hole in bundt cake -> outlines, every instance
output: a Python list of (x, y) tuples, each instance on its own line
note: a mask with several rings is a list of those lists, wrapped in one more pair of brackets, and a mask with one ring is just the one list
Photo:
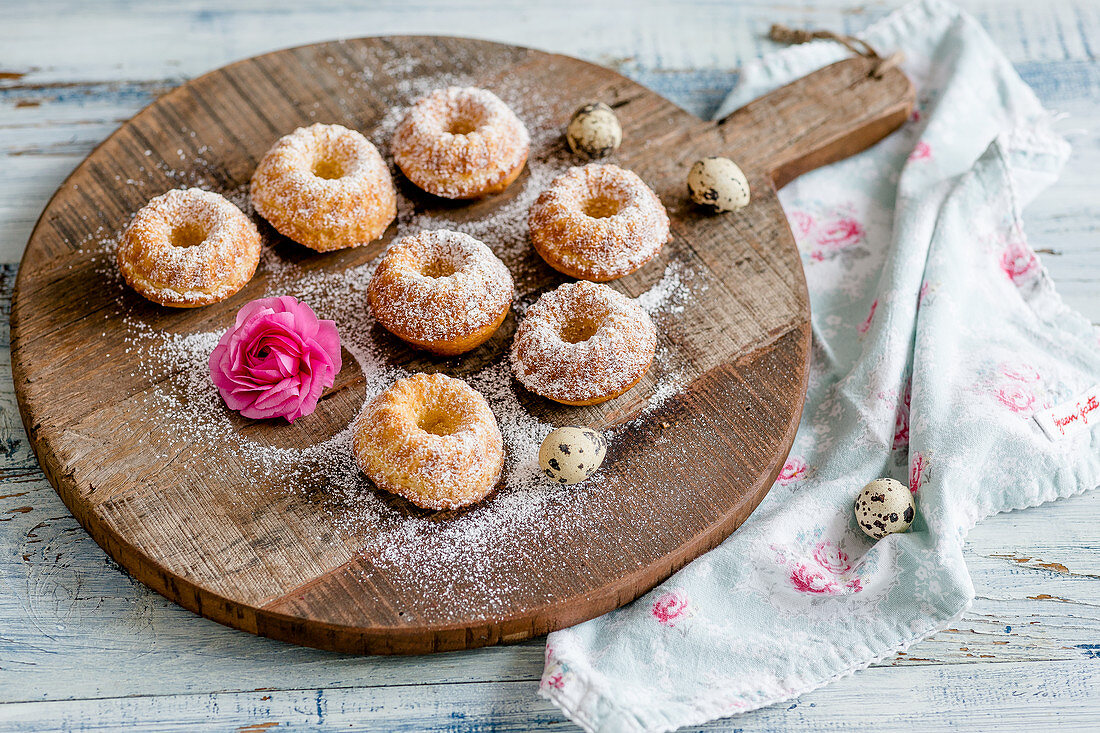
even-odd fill
[(204, 228), (192, 223), (184, 223), (173, 228), (170, 235), (170, 244), (175, 247), (183, 248), (187, 248), (203, 244), (207, 238), (207, 234)]
[(592, 337), (598, 330), (599, 324), (592, 319), (586, 316), (582, 316), (572, 318), (564, 324), (560, 331), (560, 335), (563, 341), (574, 344), (585, 341)]
[(457, 423), (452, 416), (441, 410), (429, 407), (419, 418), (417, 424), (420, 429), (434, 435), (445, 436), (453, 434), (458, 431), (459, 427)]
[(456, 135), (466, 135), (478, 129), (479, 125), (477, 120), (464, 116), (458, 116), (449, 120), (445, 130), (449, 133)]
[(317, 177), (323, 179), (330, 180), (342, 178), (346, 173), (345, 167), (341, 161), (328, 157), (319, 157), (313, 162), (312, 173)]
[(443, 278), (454, 274), (457, 270), (454, 264), (448, 260), (440, 259), (436, 259), (428, 262), (422, 267), (421, 272), (424, 276), (432, 278)]
[(621, 205), (619, 201), (605, 196), (595, 196), (586, 200), (583, 207), (583, 211), (587, 216), (597, 219), (610, 217), (616, 214), (620, 211)]

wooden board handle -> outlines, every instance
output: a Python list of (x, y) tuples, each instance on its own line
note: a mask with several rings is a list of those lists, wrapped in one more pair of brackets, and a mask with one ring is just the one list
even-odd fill
[(899, 127), (910, 116), (915, 100), (915, 91), (909, 79), (898, 68), (890, 69), (879, 79), (870, 74), (877, 61), (856, 57), (835, 63), (801, 78), (742, 107), (717, 123), (728, 146), (729, 154), (750, 176), (764, 174), (778, 189), (803, 173), (850, 156), (871, 146)]

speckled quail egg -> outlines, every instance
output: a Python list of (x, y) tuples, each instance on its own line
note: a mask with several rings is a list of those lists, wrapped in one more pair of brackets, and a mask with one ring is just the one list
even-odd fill
[(606, 442), (602, 434), (589, 428), (580, 426), (566, 426), (553, 430), (542, 443), (539, 453), (539, 463), (543, 472), (550, 480), (560, 484), (571, 485), (583, 481), (592, 475), (601, 465), (606, 453)]
[(738, 165), (728, 158), (716, 157), (708, 157), (694, 163), (688, 175), (688, 188), (692, 200), (698, 204), (712, 209), (718, 212), (733, 211), (747, 206), (750, 200), (750, 193), (747, 178)]
[(891, 478), (880, 478), (872, 481), (864, 487), (855, 501), (854, 510), (857, 523), (866, 534), (875, 539), (880, 539), (889, 534), (904, 532), (910, 527), (915, 515), (915, 503), (911, 492), (905, 485)]
[(567, 128), (566, 134), (567, 142), (574, 153), (594, 159), (608, 156), (618, 148), (622, 139), (622, 130), (616, 115), (608, 105), (601, 102), (594, 102), (583, 105), (575, 112)]

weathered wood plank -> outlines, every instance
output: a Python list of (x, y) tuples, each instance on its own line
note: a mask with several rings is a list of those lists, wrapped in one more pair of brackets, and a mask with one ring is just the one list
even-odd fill
[[(214, 726), (221, 730), (253, 731), (314, 728), (337, 730), (436, 731), (478, 730), (499, 733), (537, 730), (575, 730), (548, 701), (535, 697), (535, 682), (505, 682), (361, 688), (356, 687), (98, 699), (66, 702), (30, 702), (0, 707), (0, 728), (13, 731), (63, 730), (72, 731), (118, 730), (162, 731), (197, 725)], [(1016, 731), (1057, 722), (1058, 730), (1090, 730), (1096, 721), (1089, 704), (1100, 690), (1100, 665), (1081, 666), (1062, 662), (1031, 662), (984, 666), (980, 686), (973, 685), (973, 671), (966, 667), (917, 667), (902, 675), (887, 669), (871, 669), (802, 696), (796, 700), (687, 730), (880, 731), (886, 729), (915, 729), (923, 731), (1002, 730), (1006, 722)]]
[[(463, 3), (405, 2), (398, 0), (343, 2), (250, 1), (230, 4), (199, 0), (152, 4), (112, 0), (94, 3), (30, 2), (4, 15), (9, 39), (2, 61), (6, 71), (26, 73), (26, 81), (54, 83), (189, 76), (262, 51), (340, 37), (417, 33), (468, 36), (569, 53), (607, 64), (635, 61), (644, 66), (672, 69), (734, 69), (772, 46), (761, 38), (773, 21), (790, 21), (854, 33), (905, 0), (856, 3), (849, 0), (823, 0), (780, 9), (767, 0), (732, 3), (716, 0), (686, 4), (663, 0), (642, 3), (620, 0), (593, 5), (585, 0), (564, 0), (551, 4), (528, 3), (523, 0), (467, 0)], [(977, 16), (1012, 61), (1092, 59), (1100, 34), (1100, 8), (1088, 0), (1053, 0), (1040, 4), (1014, 0), (959, 0), (958, 4)], [(87, 54), (89, 45), (56, 41), (90, 36), (97, 53)]]
[(1065, 135), (1073, 147), (1073, 153), (1060, 179), (1024, 211), (1025, 226), (1032, 245), (1042, 252), (1043, 264), (1048, 269), (1065, 301), (1095, 323), (1100, 323), (1100, 200), (1096, 186), (1096, 172), (1100, 167), (1100, 63), (1088, 63), (1071, 63), (1065, 66), (1040, 63), (1023, 64), (1020, 68), (1023, 77), (1032, 86), (1049, 109), (1066, 116), (1056, 122), (1057, 129)]

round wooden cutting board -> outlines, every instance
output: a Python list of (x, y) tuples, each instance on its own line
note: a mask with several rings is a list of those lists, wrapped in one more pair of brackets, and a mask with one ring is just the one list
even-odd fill
[[(270, 53), (219, 69), (170, 92), (120, 128), (82, 163), (53, 197), (33, 232), (19, 271), (11, 315), (13, 373), (24, 424), (42, 468), (74, 515), (109, 554), (144, 583), (198, 614), (253, 633), (326, 649), (371, 653), (421, 653), (520, 640), (589, 619), (632, 600), (729, 535), (761, 501), (787, 457), (802, 410), (810, 359), (809, 303), (800, 258), (774, 189), (804, 171), (860, 151), (902, 124), (912, 106), (912, 88), (898, 70), (875, 79), (861, 57), (835, 64), (749, 105), (719, 123), (704, 122), (612, 71), (576, 59), (482, 41), (436, 37), (386, 37), (331, 42)], [(399, 230), (368, 246), (320, 256), (287, 241), (258, 219), (269, 252), (251, 284), (226, 302), (194, 310), (160, 309), (121, 284), (108, 243), (149, 198), (182, 185), (202, 185), (246, 204), (245, 188), (258, 160), (277, 138), (302, 125), (328, 121), (361, 130), (385, 149), (386, 131), (417, 95), (445, 84), (475, 85), (495, 91), (544, 134), (534, 136), (529, 168), (506, 193), (460, 206), (421, 194), (395, 173), (404, 224), (441, 215), (461, 229), (507, 210), (551, 161), (573, 164), (559, 132), (582, 102), (601, 99), (614, 107), (624, 127), (624, 144), (612, 161), (637, 172), (658, 194), (672, 218), (672, 238), (658, 260), (612, 285), (634, 297), (651, 290), (669, 272), (688, 273), (699, 286), (667, 320), (659, 320), (662, 361), (627, 395), (595, 407), (569, 408), (538, 399), (511, 382), (512, 398), (543, 424), (583, 423), (614, 432), (605, 465), (594, 484), (530, 500), (525, 510), (506, 487), (472, 511), (432, 514), (362, 485), (338, 500), (306, 473), (246, 470), (242, 444), (286, 454), (333, 442), (369, 397), (371, 376), (346, 352), (343, 371), (314, 414), (293, 424), (221, 416), (237, 433), (230, 439), (189, 435), (162, 396), (187, 375), (150, 369), (152, 343), (183, 344), (189, 335), (223, 332), (248, 300), (277, 292), (288, 271), (304, 276), (350, 272), (376, 258)], [(738, 161), (750, 179), (753, 203), (738, 213), (716, 216), (697, 210), (686, 197), (686, 174), (694, 159), (724, 154)], [(459, 359), (439, 359), (408, 348), (379, 330), (371, 335), (389, 367), (469, 376), (505, 360), (517, 317), (513, 314), (490, 342)], [(510, 251), (521, 302), (563, 281), (529, 251), (519, 209)], [(668, 362), (678, 365), (680, 385), (664, 401), (654, 399)], [(373, 523), (345, 521), (369, 504)]]

